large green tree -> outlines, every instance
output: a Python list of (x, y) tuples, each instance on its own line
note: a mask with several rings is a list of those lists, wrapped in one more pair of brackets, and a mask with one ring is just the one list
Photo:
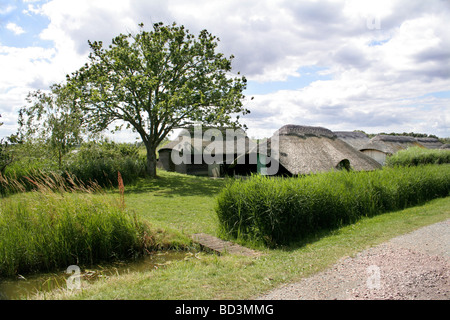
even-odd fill
[[(145, 31), (142, 23), (137, 34), (121, 34), (113, 39), (111, 45), (105, 49), (102, 42), (89, 42), (91, 50), (88, 63), (79, 70), (67, 77), (68, 85), (78, 96), (78, 106), (83, 112), (90, 125), (90, 130), (99, 131), (106, 129), (109, 125), (118, 120), (139, 134), (147, 150), (147, 172), (152, 177), (156, 177), (156, 148), (173, 129), (186, 127), (199, 122), (206, 125), (240, 127), (239, 116), (250, 112), (243, 106), (243, 92), (246, 87), (246, 79), (241, 75), (231, 76), (231, 63), (234, 56), (228, 58), (216, 51), (219, 39), (203, 29), (196, 38), (183, 26), (158, 23), (153, 25), (153, 30)], [(121, 129), (122, 125), (115, 128)]]

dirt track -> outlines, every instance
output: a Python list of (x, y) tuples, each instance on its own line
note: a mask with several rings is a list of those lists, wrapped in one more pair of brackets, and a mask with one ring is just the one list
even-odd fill
[(366, 250), (353, 257), (344, 258), (329, 269), (297, 283), (288, 284), (276, 289), (256, 299), (272, 300), (330, 300), (335, 299), (342, 300), (375, 299), (410, 300), (450, 300), (450, 218), (449, 220), (422, 228), (411, 233), (397, 237), (384, 244)]

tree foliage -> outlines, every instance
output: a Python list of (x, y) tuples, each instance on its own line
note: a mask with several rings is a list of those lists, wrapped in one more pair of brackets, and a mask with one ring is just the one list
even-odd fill
[(384, 132), (373, 134), (367, 133), (362, 130), (354, 130), (354, 132), (361, 132), (365, 134), (370, 138), (374, 137), (378, 135), (382, 135), (399, 136), (408, 136), (416, 138), (434, 138), (439, 139), (436, 135), (421, 133), (409, 132), (397, 133), (393, 132), (389, 133)]
[(83, 134), (82, 117), (79, 110), (73, 107), (74, 99), (66, 87), (59, 85), (53, 85), (49, 93), (43, 92), (39, 90), (29, 93), (27, 99), (28, 105), (22, 108), (19, 112), (19, 134), (23, 140), (39, 140), (44, 142), (49, 147), (49, 151), (57, 158), (59, 166), (62, 167), (62, 157), (75, 145), (81, 143)]
[[(78, 104), (93, 131), (102, 131), (118, 120), (139, 134), (147, 149), (147, 171), (152, 176), (156, 176), (156, 148), (173, 129), (185, 127), (199, 122), (207, 125), (240, 127), (239, 116), (250, 112), (243, 107), (243, 91), (246, 87), (246, 77), (230, 76), (232, 57), (227, 58), (221, 53), (216, 52), (219, 39), (203, 29), (196, 38), (183, 26), (156, 23), (151, 32), (145, 31), (142, 23), (139, 34), (121, 34), (113, 39), (111, 45), (106, 49), (101, 41), (89, 42), (91, 50), (87, 64), (67, 78), (70, 89), (78, 95)], [(123, 125), (118, 125), (115, 130), (121, 130)]]

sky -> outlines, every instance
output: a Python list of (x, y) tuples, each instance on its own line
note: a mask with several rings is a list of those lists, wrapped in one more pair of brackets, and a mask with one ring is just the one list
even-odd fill
[[(120, 33), (138, 32), (141, 21), (147, 30), (156, 22), (183, 24), (195, 36), (204, 28), (220, 39), (218, 50), (227, 56), (234, 55), (233, 73), (240, 73), (249, 79), (244, 104), (252, 113), (241, 118), (248, 128), (248, 136), (258, 138), (269, 137), (283, 125), (292, 124), (324, 127), (334, 131), (363, 130), (368, 133), (391, 132), (420, 132), (450, 138), (450, 0), (331, 0), (323, 1), (301, 0), (77, 0), (0, 0), (0, 121), (4, 123), (0, 128), (0, 138), (16, 132), (18, 110), (26, 104), (25, 98), (30, 91), (47, 90), (52, 84), (65, 82), (65, 76), (77, 70), (88, 61), (89, 50), (88, 41), (102, 41), (107, 44)], [(125, 131), (112, 137), (117, 141), (134, 141), (135, 135)]]

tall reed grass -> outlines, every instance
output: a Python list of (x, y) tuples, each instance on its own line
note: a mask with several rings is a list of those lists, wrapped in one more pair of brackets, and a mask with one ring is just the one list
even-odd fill
[[(151, 249), (155, 243), (150, 228), (132, 213), (127, 211), (119, 200), (102, 192), (98, 186), (88, 186), (81, 184), (65, 184), (66, 178), (56, 176), (42, 177), (40, 181), (30, 179), (30, 183), (35, 185), (35, 191), (31, 192), (16, 194), (0, 200), (0, 276), (7, 276), (38, 271), (49, 271), (69, 266), (73, 264), (89, 265), (99, 262), (121, 259), (128, 259), (142, 254)], [(19, 181), (7, 181), (20, 191), (26, 189)]]
[[(104, 188), (114, 187), (118, 187), (117, 172), (121, 171), (124, 184), (130, 184), (145, 176), (146, 168), (146, 163), (144, 158), (139, 154), (137, 146), (126, 144), (118, 144), (106, 142), (100, 143), (91, 142), (89, 143), (84, 143), (80, 148), (69, 153), (63, 159), (62, 165), (58, 165), (56, 160), (45, 154), (45, 145), (33, 144), (28, 144), (16, 147), (17, 157), (5, 170), (1, 180), (11, 180), (13, 185), (17, 181), (28, 190), (34, 189), (33, 184), (30, 184), (26, 177), (36, 181), (43, 177), (56, 176), (66, 177), (80, 183), (87, 185), (97, 184)], [(0, 186), (2, 193), (8, 190), (3, 182)], [(31, 149), (31, 153), (27, 155), (25, 147)]]
[(32, 170), (25, 175), (17, 177), (16, 175), (2, 175), (0, 172), (0, 191), (3, 196), (8, 194), (21, 193), (28, 191), (39, 191), (44, 192), (48, 191), (59, 192), (77, 192), (92, 193), (99, 192), (103, 189), (97, 182), (92, 180), (85, 182), (81, 180), (73, 174), (66, 172), (60, 174), (54, 171), (47, 172), (42, 170)]
[(446, 149), (428, 149), (417, 147), (413, 147), (403, 150), (402, 150), (387, 158), (386, 165), (391, 167), (398, 166), (414, 166), (426, 164), (441, 164), (450, 163), (450, 150)]
[(310, 236), (321, 230), (331, 230), (346, 224), (354, 223), (363, 216), (373, 216), (384, 212), (406, 208), (434, 198), (448, 196), (450, 191), (450, 165), (396, 168), (390, 168), (369, 172), (351, 172), (343, 171), (324, 173), (302, 177), (282, 178), (254, 175), (250, 179), (231, 182), (222, 190), (217, 199), (216, 211), (220, 224), (221, 232), (229, 236), (264, 243), (268, 245), (285, 244)]

